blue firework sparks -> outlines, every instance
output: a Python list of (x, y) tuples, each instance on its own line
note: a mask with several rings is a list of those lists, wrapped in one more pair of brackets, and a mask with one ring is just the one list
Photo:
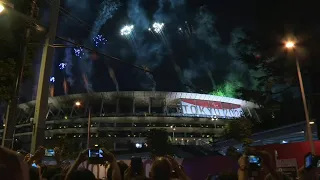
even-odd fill
[(59, 65), (59, 69), (62, 70), (66, 68), (67, 64), (68, 63), (60, 63)]
[(80, 58), (84, 55), (84, 53), (83, 48), (79, 47), (78, 48), (74, 48), (74, 50), (75, 56), (76, 56)]
[(104, 44), (102, 45), (106, 44), (107, 41), (106, 38), (105, 39), (102, 35), (98, 35), (94, 38), (93, 39), (95, 43), (96, 48), (97, 47), (101, 44)]
[(49, 80), (50, 80), (51, 83), (54, 83), (55, 81), (55, 77), (51, 76)]

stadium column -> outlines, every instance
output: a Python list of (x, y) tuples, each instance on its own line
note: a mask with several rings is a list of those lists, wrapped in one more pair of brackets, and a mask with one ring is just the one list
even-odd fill
[(163, 104), (163, 113), (166, 114), (167, 112), (167, 104), (166, 99), (164, 99)]
[(152, 108), (151, 109), (152, 105), (152, 98), (150, 96), (148, 106), (148, 110), (149, 116), (151, 114)]
[(118, 115), (119, 111), (119, 101), (120, 101), (118, 96), (117, 95), (116, 102), (116, 112)]
[[(17, 121), (16, 117), (19, 100), (20, 93), (20, 89), (21, 81), (23, 76), (25, 63), (27, 56), (28, 52), (27, 51), (27, 45), (30, 41), (31, 29), (27, 28), (21, 44), (22, 50), (21, 56), (17, 57), (22, 59), (17, 62), (20, 62), (18, 68), (19, 70), (15, 84), (15, 87), (12, 99), (8, 104), (7, 109), (6, 119), (3, 137), (2, 142), (2, 146), (6, 147), (10, 147), (13, 141), (14, 131), (15, 126)], [(31, 18), (35, 18), (37, 14), (37, 4), (36, 6), (37, 1), (36, 0), (32, 0), (31, 2), (30, 15)]]
[(132, 113), (135, 114), (135, 98), (133, 96), (132, 103)]
[(49, 78), (51, 74), (52, 68), (52, 62), (54, 51), (53, 46), (55, 39), (58, 20), (60, 4), (60, 0), (52, 0), (51, 8), (50, 13), (50, 19), (49, 30), (45, 42), (43, 49), (41, 63), (40, 72), (38, 82), (37, 91), (36, 104), (34, 116), (34, 121), (32, 133), (31, 150), (32, 155), (40, 145), (43, 145), (45, 133), (45, 125), (46, 117), (48, 106), (49, 82)]

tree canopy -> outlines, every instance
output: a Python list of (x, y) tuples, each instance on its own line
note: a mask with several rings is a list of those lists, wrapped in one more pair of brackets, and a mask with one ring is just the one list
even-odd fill
[[(254, 12), (254, 21), (252, 26), (245, 28), (245, 36), (237, 45), (238, 52), (242, 61), (246, 64), (251, 71), (259, 72), (259, 76), (255, 77), (258, 82), (258, 87), (255, 89), (240, 89), (244, 98), (255, 101), (263, 105), (269, 101), (274, 94), (280, 94), (288, 90), (292, 87), (298, 87), (296, 66), (295, 65), (295, 58), (298, 57), (302, 68), (302, 72), (305, 77), (311, 78), (320, 73), (317, 69), (319, 63), (318, 58), (320, 55), (316, 45), (319, 38), (319, 26), (316, 18), (320, 15), (313, 2), (300, 2), (278, 1), (275, 6), (274, 1), (266, 1), (257, 6)], [(284, 48), (285, 41), (292, 41), (296, 43), (295, 51), (290, 52)], [(282, 85), (282, 88), (276, 88), (278, 85)]]
[[(15, 85), (16, 80), (19, 74), (21, 67), (22, 57), (22, 47), (24, 40), (25, 31), (27, 27), (28, 23), (22, 19), (13, 15), (13, 14), (9, 12), (0, 16), (0, 47), (1, 51), (0, 58), (0, 101), (7, 101), (11, 99), (14, 91)], [(23, 79), (31, 74), (31, 67), (33, 56), (34, 51), (32, 47), (28, 45), (27, 52), (28, 52), (24, 66)], [(26, 0), (17, 0), (12, 3), (15, 5), (15, 11), (19, 11), (27, 15), (29, 14), (31, 2)], [(31, 38), (34, 38), (33, 32)]]
[[(263, 114), (265, 122), (262, 123), (264, 127), (268, 126), (271, 128), (286, 124), (304, 120), (302, 104), (295, 61), (298, 57), (300, 65), (307, 99), (309, 103), (309, 110), (312, 109), (311, 113), (311, 117), (319, 120), (319, 115), (315, 113), (315, 108), (320, 105), (320, 86), (318, 82), (318, 78), (320, 74), (318, 68), (320, 64), (320, 53), (317, 46), (320, 38), (318, 19), (320, 12), (317, 7), (316, 1), (284, 1), (264, 1), (256, 4), (254, 9), (249, 9), (246, 13), (254, 15), (250, 26), (243, 27), (245, 36), (235, 45), (240, 59), (254, 75), (258, 85), (252, 88), (239, 88), (238, 91), (241, 96), (240, 98), (256, 102), (260, 105), (259, 115)], [(296, 43), (294, 51), (290, 51), (285, 48), (285, 41), (292, 41)]]
[(147, 144), (153, 156), (162, 156), (170, 154), (172, 154), (171, 149), (171, 143), (169, 142), (168, 133), (165, 129), (151, 129), (151, 130), (147, 132)]

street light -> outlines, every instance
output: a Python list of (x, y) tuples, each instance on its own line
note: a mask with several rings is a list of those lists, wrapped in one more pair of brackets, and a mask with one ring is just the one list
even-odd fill
[(170, 127), (173, 131), (172, 130), (172, 135), (173, 141), (175, 137), (175, 133), (176, 127), (175, 129), (176, 126), (171, 125)]
[[(87, 136), (87, 148), (90, 148), (90, 135), (91, 121), (91, 108), (89, 108), (88, 115), (88, 121)], [(81, 102), (80, 101), (76, 101), (75, 104), (76, 107), (80, 107), (81, 106)]]
[(80, 105), (81, 107), (81, 102), (80, 101), (76, 101), (75, 104), (75, 106), (79, 107)]
[(0, 12), (1, 14), (4, 10), (5, 8), (1, 3), (0, 5)]
[(295, 43), (293, 41), (290, 41), (286, 42), (285, 46), (287, 49), (291, 49), (295, 47)]
[[(315, 156), (315, 150), (312, 133), (311, 126), (312, 122), (310, 120), (309, 113), (306, 100), (304, 88), (303, 81), (300, 68), (299, 60), (298, 56), (296, 56), (295, 61), (296, 61), (296, 65), (298, 76), (300, 88), (303, 104), (305, 116), (307, 129), (307, 134), (309, 141), (311, 149), (311, 151)], [(293, 50), (294, 51), (295, 46), (295, 42), (291, 41), (287, 41), (285, 44), (285, 48), (289, 50)]]

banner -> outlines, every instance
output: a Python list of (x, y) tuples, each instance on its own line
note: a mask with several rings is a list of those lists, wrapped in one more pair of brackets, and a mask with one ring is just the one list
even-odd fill
[(189, 114), (203, 116), (215, 117), (234, 118), (238, 118), (242, 116), (243, 115), (243, 111), (240, 105), (222, 102), (212, 101), (203, 100), (185, 99), (181, 99), (181, 102), (180, 113), (185, 114)]

